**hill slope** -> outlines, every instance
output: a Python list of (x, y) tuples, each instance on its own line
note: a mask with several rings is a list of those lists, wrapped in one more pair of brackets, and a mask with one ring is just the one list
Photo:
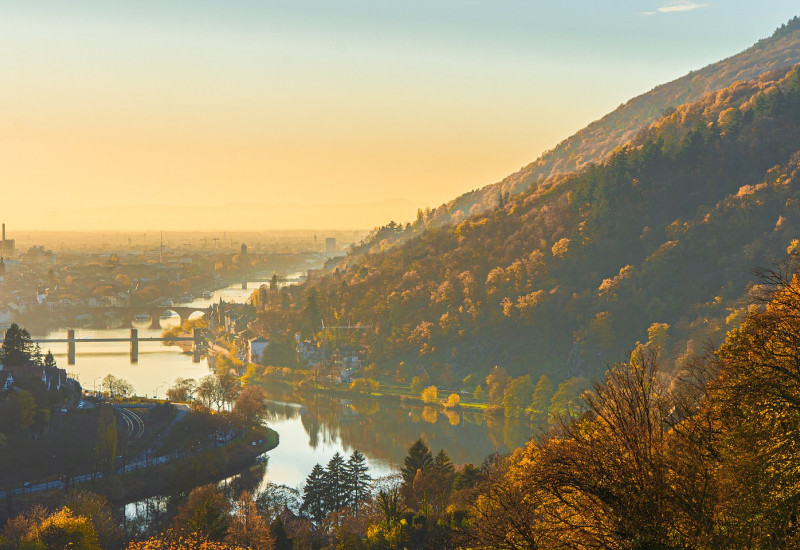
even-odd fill
[[(739, 82), (666, 115), (600, 164), (590, 165), (580, 172), (550, 178), (546, 183), (514, 197), (503, 206), (474, 216), (461, 223), (431, 230), (399, 246), (355, 260), (348, 267), (300, 287), (269, 294), (261, 305), (261, 330), (290, 328), (319, 335), (319, 320), (360, 323), (371, 327), (357, 342), (378, 365), (392, 371), (401, 362), (426, 368), (435, 381), (438, 372), (483, 372), (498, 363), (513, 373), (548, 373), (560, 379), (569, 375), (597, 376), (637, 341), (658, 340), (673, 360), (723, 333), (730, 323), (735, 323), (745, 287), (753, 280), (752, 269), (786, 253), (800, 234), (800, 78), (797, 68), (770, 73), (750, 82)], [(354, 337), (355, 331), (326, 335), (331, 346)]]
[(544, 154), (540, 158), (499, 182), (464, 194), (431, 211), (421, 212), (417, 220), (405, 231), (400, 231), (393, 225), (380, 228), (359, 247), (355, 247), (353, 256), (368, 252), (374, 252), (422, 233), (425, 229), (463, 221), (466, 217), (497, 207), (501, 194), (512, 196), (557, 175), (571, 172), (603, 159), (615, 149), (628, 143), (664, 114), (683, 104), (699, 100), (705, 94), (730, 86), (735, 82), (751, 80), (771, 70), (790, 67), (800, 62), (800, 17), (796, 17), (774, 32), (772, 36), (757, 43), (743, 52), (713, 64), (633, 98), (601, 119), (592, 123)]

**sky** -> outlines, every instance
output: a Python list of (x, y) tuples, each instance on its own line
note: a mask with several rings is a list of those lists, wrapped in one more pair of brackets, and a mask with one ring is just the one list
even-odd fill
[(358, 229), (414, 219), (417, 207), (435, 207), (465, 192), (501, 180), (581, 128), (638, 94), (745, 49), (800, 12), (795, 1), (528, 0), (85, 0), (0, 0), (0, 216), (10, 230), (178, 229)]

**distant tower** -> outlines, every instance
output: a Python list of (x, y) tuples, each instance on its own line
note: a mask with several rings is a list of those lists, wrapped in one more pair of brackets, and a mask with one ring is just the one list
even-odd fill
[(163, 229), (160, 233), (160, 246), (159, 259), (159, 263), (163, 263)]
[(330, 238), (330, 237), (325, 239), (326, 247), (326, 253), (331, 254), (335, 253), (337, 249), (336, 238)]
[(240, 251), (240, 252), (242, 255), (246, 255), (248, 250), (247, 245), (243, 243), (241, 246)]
[(4, 263), (5, 249), (6, 238), (5, 223), (2, 223), (2, 242), (0, 250), (0, 278), (4, 278), (6, 267)]

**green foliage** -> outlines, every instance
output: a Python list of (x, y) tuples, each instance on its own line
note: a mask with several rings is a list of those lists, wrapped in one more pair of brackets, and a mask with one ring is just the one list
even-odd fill
[(117, 437), (118, 439), (116, 416), (113, 407), (107, 404), (101, 404), (99, 409), (95, 450), (97, 460), (103, 470), (107, 475), (113, 472), (114, 462), (117, 450)]
[(534, 387), (529, 374), (521, 377), (515, 378), (509, 381), (504, 391), (503, 401), (504, 413), (507, 418), (518, 418), (523, 416), (527, 405), (534, 391)]

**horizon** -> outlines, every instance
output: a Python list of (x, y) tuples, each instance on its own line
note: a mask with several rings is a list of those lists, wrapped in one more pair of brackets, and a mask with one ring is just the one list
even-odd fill
[(671, 80), (742, 51), (796, 15), (796, 6), (786, 1), (710, 3), (682, 1), (594, 4), (533, 6), (520, 0), (491, 4), (450, 0), (409, 4), (352, 0), (334, 6), (317, 0), (263, 4), (245, 0), (220, 6), (213, 2), (114, 4), (85, 0), (81, 2), (0, 3), (0, 38), (5, 46), (0, 62), (16, 84), (3, 91), (0, 112), (0, 158), (6, 168), (6, 203), (16, 207), (1, 214), (17, 230), (201, 230), (209, 225), (231, 230), (368, 229), (388, 223), (412, 221), (418, 208), (436, 207), (464, 193), (497, 182), (626, 101)]

